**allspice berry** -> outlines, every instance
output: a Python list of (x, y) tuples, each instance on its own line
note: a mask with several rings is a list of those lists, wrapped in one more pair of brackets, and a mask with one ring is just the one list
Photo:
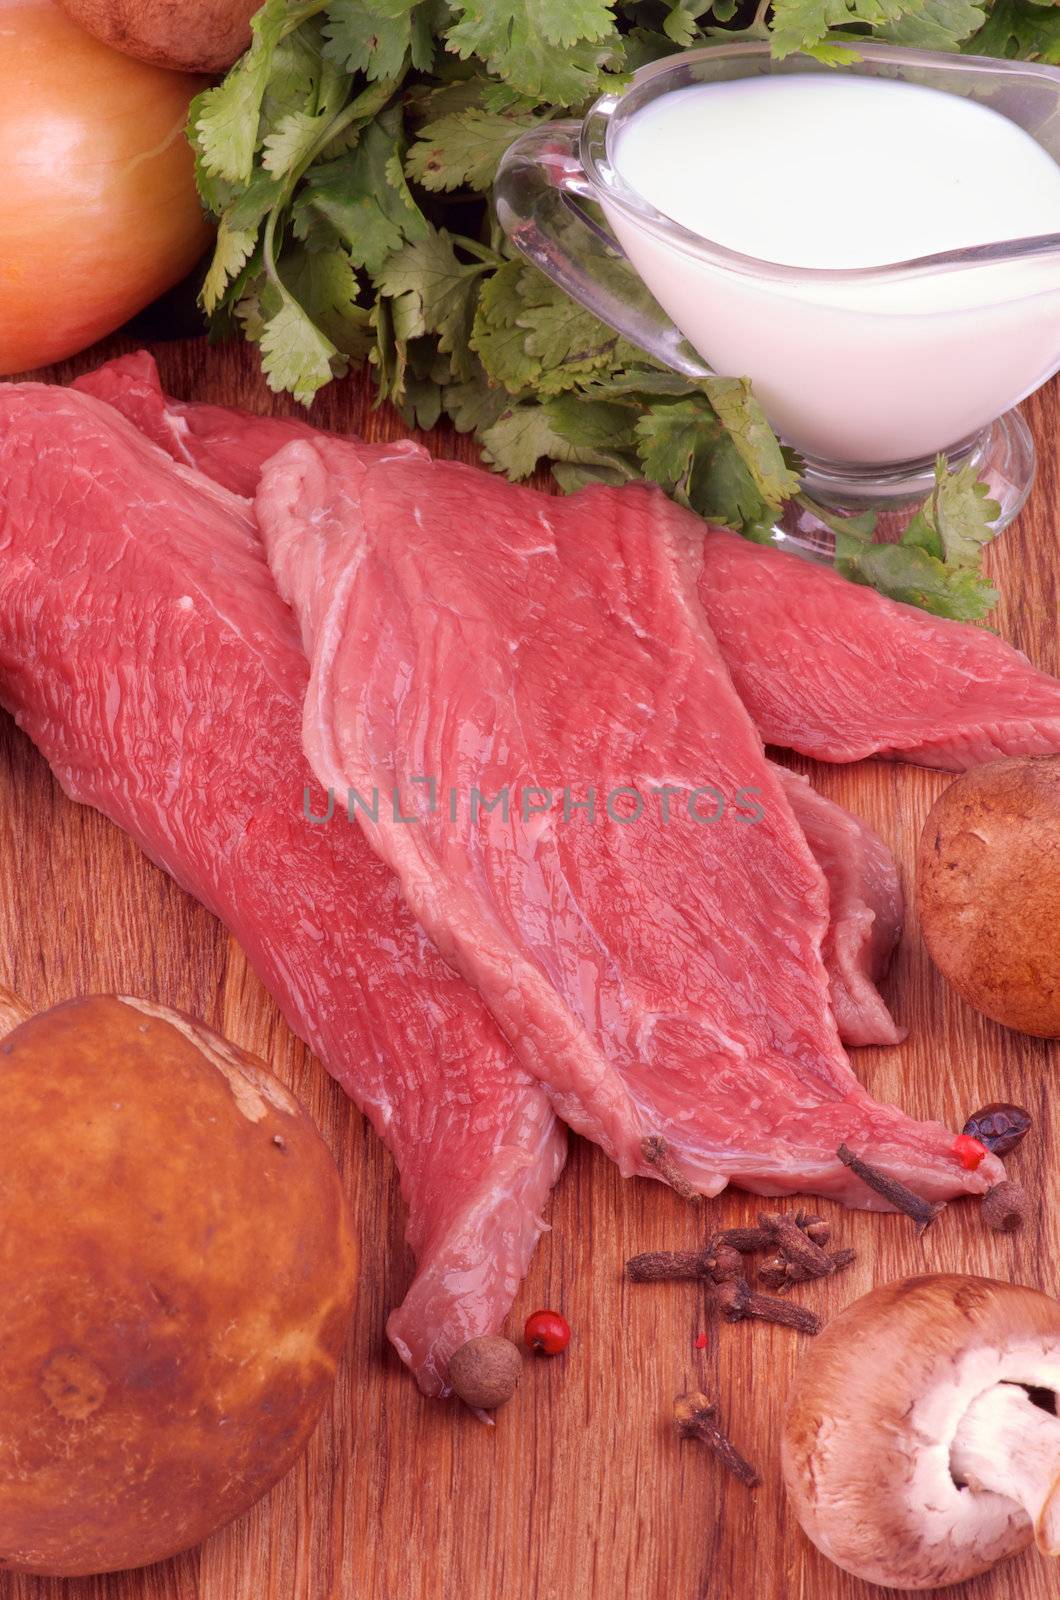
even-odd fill
[(449, 1381), (454, 1392), (469, 1406), (490, 1410), (502, 1405), (514, 1396), (521, 1373), (522, 1359), (518, 1346), (502, 1336), (483, 1336), (469, 1340), (453, 1353), (449, 1366)]
[(1025, 1226), (1030, 1214), (1030, 1202), (1025, 1190), (1020, 1184), (1006, 1180), (988, 1190), (982, 1202), (982, 1217), (987, 1226), (998, 1232), (1015, 1232)]

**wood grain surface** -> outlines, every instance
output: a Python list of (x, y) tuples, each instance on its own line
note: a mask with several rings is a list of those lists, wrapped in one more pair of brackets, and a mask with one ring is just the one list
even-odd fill
[[(192, 1553), (140, 1572), (72, 1582), (0, 1576), (0, 1600), (612, 1600), (864, 1600), (889, 1593), (844, 1576), (809, 1545), (786, 1508), (777, 1465), (781, 1413), (801, 1338), (765, 1325), (712, 1328), (705, 1350), (695, 1340), (707, 1327), (701, 1290), (692, 1284), (637, 1286), (623, 1281), (625, 1258), (644, 1249), (694, 1246), (710, 1229), (753, 1219), (757, 1201), (733, 1191), (693, 1208), (657, 1184), (622, 1180), (600, 1152), (577, 1140), (550, 1209), (551, 1231), (541, 1242), (511, 1318), (512, 1332), (539, 1305), (561, 1308), (575, 1331), (566, 1356), (528, 1361), (518, 1398), (487, 1428), (457, 1404), (425, 1401), (383, 1338), (385, 1312), (401, 1298), (411, 1270), (396, 1175), (388, 1154), (347, 1099), (284, 1026), (233, 940), (105, 820), (65, 799), (30, 744), (4, 718), (0, 739), (0, 977), (38, 1009), (78, 992), (123, 991), (187, 1008), (268, 1060), (318, 1120), (343, 1172), (362, 1240), (363, 1279), (347, 1353), (330, 1408), (305, 1457), (263, 1503)], [(966, 1269), (1060, 1291), (1060, 1177), (1052, 1103), (1060, 1093), (1060, 1046), (1013, 1035), (979, 1017), (948, 991), (928, 961), (912, 912), (887, 992), (911, 1036), (899, 1049), (855, 1051), (855, 1069), (877, 1097), (959, 1128), (968, 1112), (993, 1099), (1017, 1100), (1035, 1113), (1035, 1132), (1009, 1164), (1038, 1201), (1033, 1226), (1013, 1240), (986, 1232), (973, 1202), (954, 1203), (922, 1240), (905, 1218), (852, 1214), (822, 1202), (838, 1243), (856, 1246), (859, 1260), (847, 1274), (795, 1293), (828, 1317), (873, 1284), (916, 1271)], [(996, 625), (1045, 669), (1060, 673), (1060, 460), (1056, 384), (1026, 405), (1039, 450), (1039, 477), (1028, 508), (989, 555), (1003, 599)], [(841, 769), (798, 763), (822, 790), (866, 818), (894, 848), (909, 891), (917, 831), (945, 776), (873, 761)], [(178, 395), (283, 410), (263, 386), (248, 349), (192, 343), (157, 347), (165, 384)], [(717, 1398), (725, 1426), (764, 1477), (755, 1493), (722, 1476), (699, 1446), (676, 1439), (670, 1418), (673, 1395), (692, 1385)], [(1060, 1576), (1033, 1552), (948, 1595), (977, 1600), (1042, 1600), (1057, 1593)], [(352, 380), (321, 396), (315, 420), (380, 438), (403, 430)], [(473, 455), (467, 443), (442, 432), (427, 439), (442, 454)], [(47, 376), (65, 378), (123, 347), (113, 344)]]

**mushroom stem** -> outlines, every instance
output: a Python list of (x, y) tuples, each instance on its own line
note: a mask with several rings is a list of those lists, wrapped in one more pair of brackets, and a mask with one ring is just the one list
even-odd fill
[(1060, 1555), (1060, 1418), (1035, 1404), (1023, 1385), (1002, 1381), (984, 1392), (971, 1404), (960, 1422), (951, 1450), (950, 1463), (954, 1479), (973, 1490), (993, 1492), (1021, 1505), (1031, 1520), (1038, 1549), (1045, 1555)]

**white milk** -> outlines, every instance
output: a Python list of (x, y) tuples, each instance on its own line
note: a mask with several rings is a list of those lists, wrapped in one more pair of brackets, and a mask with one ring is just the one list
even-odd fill
[[(952, 249), (1060, 231), (1060, 165), (1018, 125), (973, 100), (903, 82), (847, 74), (811, 72), (696, 86), (661, 95), (616, 129), (610, 157), (621, 179), (660, 212), (702, 238), (760, 260), (798, 268), (871, 268)], [(742, 270), (700, 260), (605, 204), (610, 223), (653, 294), (715, 371), (750, 375), (772, 421), (790, 444), (822, 458), (875, 465), (926, 455), (967, 438), (1044, 380), (1060, 360), (1060, 270), (1055, 256), (952, 271), (833, 281), (795, 275), (772, 280), (749, 264)]]

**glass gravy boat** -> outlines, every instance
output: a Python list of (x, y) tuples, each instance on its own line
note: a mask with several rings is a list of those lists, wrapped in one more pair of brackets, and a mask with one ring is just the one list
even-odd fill
[[(857, 41), (861, 61), (831, 70), (807, 56), (773, 61), (766, 43), (737, 43), (684, 52), (638, 70), (623, 91), (598, 98), (582, 122), (551, 122), (517, 139), (502, 162), (495, 191), (499, 218), (513, 245), (576, 300), (658, 360), (693, 379), (716, 373), (749, 377), (773, 427), (805, 460), (804, 488), (817, 501), (843, 511), (894, 510), (928, 493), (936, 454), (944, 451), (952, 466), (974, 460), (1002, 509), (995, 532), (1018, 514), (1034, 474), (1034, 451), (1026, 424), (1012, 408), (1060, 368), (1060, 233), (987, 244), (873, 267), (833, 269), (791, 267), (737, 253), (660, 214), (618, 174), (612, 159), (621, 125), (654, 99), (680, 88), (760, 75), (832, 70), (906, 81), (976, 99), (1024, 128), (1060, 163), (1060, 71), (1043, 65), (892, 48)], [(807, 204), (828, 204), (827, 175), (807, 174)], [(599, 205), (611, 233), (583, 209), (583, 201)]]

